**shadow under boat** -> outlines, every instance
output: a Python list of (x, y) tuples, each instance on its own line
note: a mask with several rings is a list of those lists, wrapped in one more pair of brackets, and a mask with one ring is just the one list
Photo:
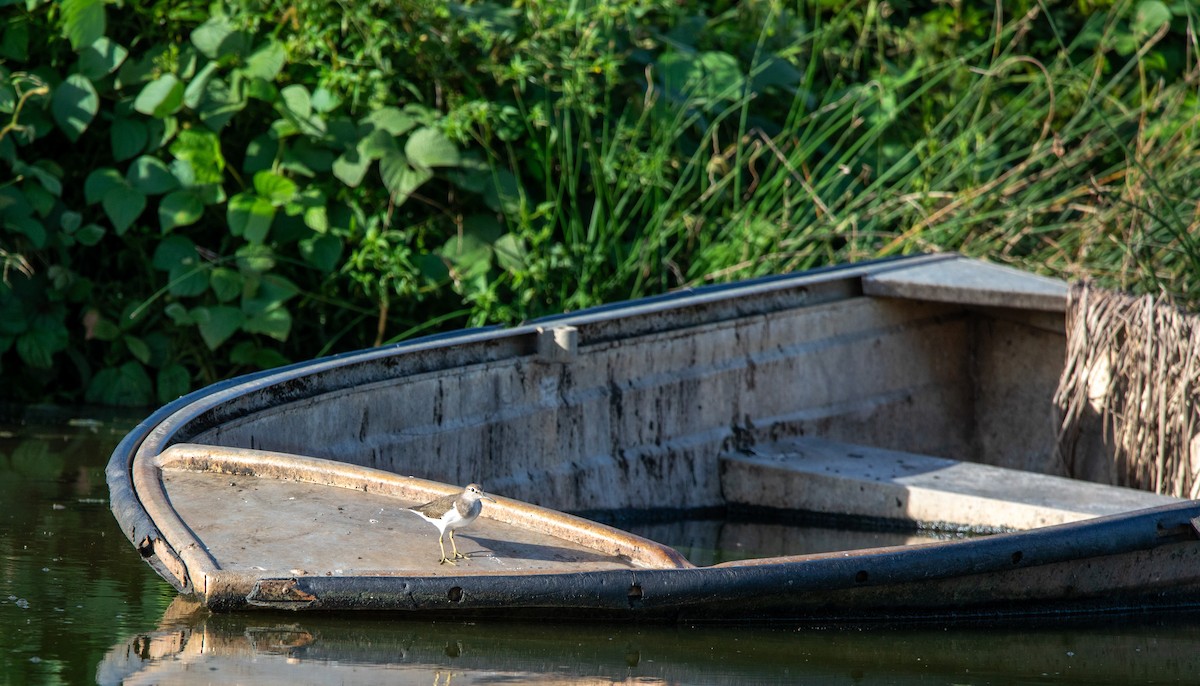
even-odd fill
[[(1200, 596), (1200, 504), (1068, 478), (1054, 451), (1053, 394), (1064, 365), (1064, 284), (947, 254), (842, 267), (688, 292), (589, 310), (511, 329), (472, 330), (328, 358), (235, 379), (198, 391), (155, 412), (118, 446), (107, 469), (114, 513), (135, 548), (173, 587), (215, 609), (362, 610), (445, 616), (540, 616), (695, 621), (796, 620), (810, 623), (1046, 615), (1193, 607)], [(953, 531), (1000, 532), (967, 539), (696, 564), (669, 546), (571, 513), (687, 514), (715, 509), (772, 517), (825, 514)], [(456, 491), (466, 481), (481, 481), (498, 499), (462, 537), (476, 547), (457, 567), (437, 565), (437, 531), (404, 508)], [(1075, 461), (1106, 460), (1102, 440), (1093, 440)]]

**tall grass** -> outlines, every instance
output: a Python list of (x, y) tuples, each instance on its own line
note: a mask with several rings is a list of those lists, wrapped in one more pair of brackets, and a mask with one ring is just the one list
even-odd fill
[[(546, 107), (553, 125), (526, 134), (541, 141), (542, 189), (548, 209), (521, 217), (529, 234), (544, 236), (543, 250), (559, 239), (571, 269), (548, 281), (557, 301), (568, 309), (675, 288), (917, 251), (953, 250), (1067, 278), (1088, 276), (1122, 288), (1169, 292), (1200, 302), (1200, 125), (1200, 70), (1196, 57), (1196, 15), (1188, 15), (1188, 49), (1181, 77), (1168, 84), (1157, 81), (1147, 58), (1167, 33), (1145, 36), (1133, 55), (1115, 52), (1128, 27), (1110, 19), (1134, 8), (1127, 4), (1042, 60), (1028, 55), (1032, 33), (1058, 30), (1043, 7), (997, 23), (988, 39), (967, 52), (929, 60), (928, 50), (906, 64), (880, 52), (865, 23), (851, 51), (845, 51), (847, 12), (818, 22), (787, 49), (807, 67), (778, 126), (758, 124), (763, 95), (748, 85), (764, 64), (751, 60), (749, 76), (731, 93), (712, 95), (712, 83), (693, 82), (683, 98), (668, 97), (654, 63), (647, 66), (640, 100), (631, 101), (616, 118), (555, 107), (555, 100), (522, 101), (523, 110)], [(869, 79), (830, 78), (820, 64), (841, 49), (841, 63), (885, 65)], [(756, 60), (763, 52), (764, 32), (753, 51)]]

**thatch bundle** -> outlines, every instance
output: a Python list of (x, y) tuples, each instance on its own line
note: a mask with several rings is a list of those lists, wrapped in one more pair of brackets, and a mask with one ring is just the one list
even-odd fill
[[(1054, 402), (1059, 414), (1058, 454), (1067, 474), (1194, 499), (1200, 496), (1200, 418), (1196, 409), (1200, 393), (1200, 317), (1181, 311), (1164, 297), (1136, 297), (1085, 284), (1074, 284), (1069, 293), (1067, 320), (1067, 358)], [(1089, 438), (1098, 435), (1102, 437), (1102, 446)]]

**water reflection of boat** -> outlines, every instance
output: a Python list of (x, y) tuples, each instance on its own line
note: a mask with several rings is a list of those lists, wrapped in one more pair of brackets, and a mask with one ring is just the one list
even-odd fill
[(183, 607), (178, 599), (157, 628), (111, 647), (97, 669), (97, 682), (104, 685), (242, 683), (265, 684), (357, 684), (364, 683), (429, 684), (526, 683), (531, 684), (698, 683), (711, 684), (852, 683), (860, 684), (1000, 682), (1019, 680), (1105, 684), (1190, 681), (1200, 668), (1200, 627), (1167, 619), (1077, 623), (1064, 626), (962, 627), (949, 633), (942, 628), (893, 628), (887, 631), (801, 630), (776, 625), (740, 628), (736, 633), (717, 627), (574, 623), (570, 624), (379, 621), (348, 616), (211, 613)]
[[(160, 409), (121, 442), (107, 469), (114, 513), (141, 554), (168, 582), (212, 608), (357, 609), (445, 615), (604, 617), (686, 620), (801, 619), (805, 622), (1070, 613), (1193, 605), (1200, 596), (1200, 503), (1063, 478), (1051, 418), (1053, 393), (1064, 366), (1064, 284), (953, 256), (924, 256), (742, 283), (599, 308), (508, 330), (473, 330), (299, 364), (214, 385)], [(803, 514), (1017, 532), (908, 546), (768, 557), (697, 566), (668, 546), (596, 523), (614, 514), (651, 518), (728, 513), (773, 520)], [(476, 480), (501, 497), (462, 538), (472, 556), (454, 568), (437, 564), (437, 531), (402, 509), (456, 489), (444, 483), (401, 476), (414, 473), (453, 484)], [(1095, 455), (1075, 455), (1076, 465), (1107, 458), (1097, 437)]]

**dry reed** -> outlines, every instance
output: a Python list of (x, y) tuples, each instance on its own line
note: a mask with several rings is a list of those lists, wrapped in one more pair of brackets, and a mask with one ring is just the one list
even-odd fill
[(1089, 470), (1086, 461), (1101, 458), (1086, 449), (1088, 442), (1080, 439), (1087, 432), (1100, 430), (1112, 468), (1106, 470), (1113, 483), (1192, 499), (1200, 497), (1199, 417), (1196, 402), (1200, 394), (1200, 317), (1180, 310), (1164, 296), (1132, 296), (1084, 283), (1071, 287), (1067, 316), (1067, 360), (1055, 399), (1060, 422), (1057, 450), (1067, 473), (1074, 476)]

